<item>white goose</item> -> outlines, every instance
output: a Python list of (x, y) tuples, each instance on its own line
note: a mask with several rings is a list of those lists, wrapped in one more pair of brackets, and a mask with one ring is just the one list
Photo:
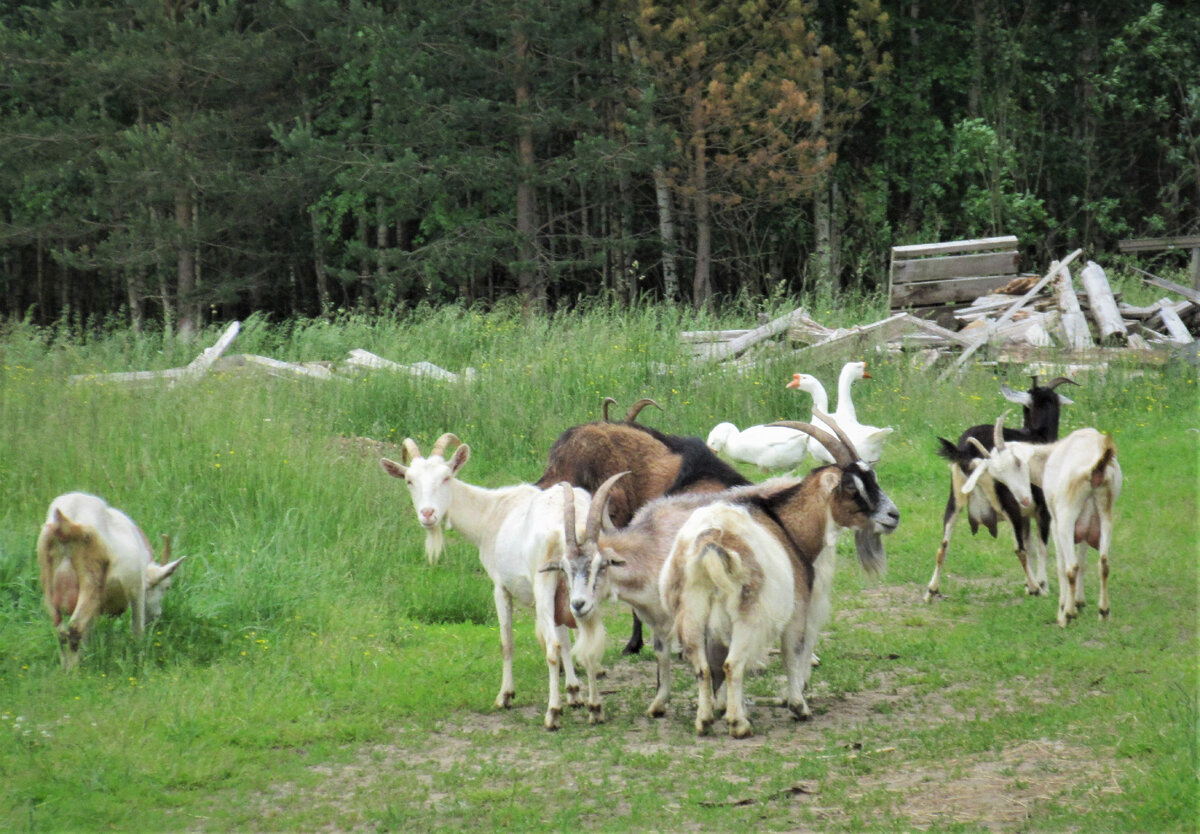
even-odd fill
[(734, 460), (754, 464), (764, 471), (793, 469), (803, 461), (808, 451), (808, 435), (803, 432), (785, 427), (758, 425), (739, 431), (733, 423), (723, 422), (714, 427), (706, 441), (709, 448)]
[[(786, 387), (800, 390), (810, 394), (813, 401), (813, 414), (808, 420), (815, 425), (823, 425), (816, 415), (816, 410), (829, 414), (827, 393), (821, 382), (810, 374), (796, 373)], [(830, 464), (835, 462), (832, 456), (821, 443), (810, 443), (808, 450), (814, 457), (823, 463)]]
[[(872, 465), (880, 461), (884, 439), (895, 430), (891, 427), (881, 428), (859, 423), (851, 394), (851, 385), (859, 379), (870, 378), (864, 362), (847, 362), (839, 373), (838, 390), (838, 405), (832, 416), (851, 439), (863, 460)], [(815, 409), (826, 411), (828, 404), (827, 394), (819, 381), (807, 374), (795, 374), (787, 387), (806, 391), (812, 395)], [(828, 462), (824, 449), (818, 444), (810, 444), (810, 450), (818, 459)]]

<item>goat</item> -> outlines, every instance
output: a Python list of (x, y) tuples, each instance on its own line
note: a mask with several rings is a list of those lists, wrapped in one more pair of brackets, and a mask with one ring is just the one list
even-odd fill
[[(566, 430), (556, 439), (549, 452), (546, 469), (534, 485), (546, 490), (561, 480), (594, 493), (603, 482), (617, 472), (628, 471), (632, 474), (613, 489), (608, 511), (611, 522), (619, 528), (628, 524), (636, 512), (649, 501), (663, 495), (697, 492), (716, 492), (730, 487), (748, 485), (750, 481), (710, 450), (700, 438), (670, 435), (628, 421), (622, 422), (596, 422), (577, 425)], [(642, 625), (635, 611), (631, 637), (622, 651), (626, 654), (637, 654), (643, 646)]]
[(706, 734), (714, 719), (714, 690), (710, 654), (719, 655), (722, 648), (728, 647), (723, 663), (726, 702), (725, 717), (731, 736), (739, 739), (753, 734), (745, 709), (743, 679), (747, 666), (760, 664), (793, 617), (797, 597), (792, 563), (785, 542), (753, 518), (749, 509), (722, 501), (696, 509), (682, 525), (660, 574), (659, 589), (664, 608), (675, 613), (671, 636), (679, 640), (685, 659), (691, 663), (699, 682), (698, 704), (695, 725), (698, 734)]
[[(1027, 545), (1031, 529), (1030, 516), (1024, 513), (1007, 488), (1000, 484), (994, 488), (995, 506), (982, 495), (965, 493), (962, 489), (980, 454), (977, 444), (989, 449), (995, 443), (993, 425), (981, 424), (965, 430), (955, 444), (940, 436), (938, 454), (949, 462), (951, 488), (943, 519), (943, 534), (936, 556), (935, 569), (924, 596), (927, 602), (940, 595), (940, 579), (955, 521), (965, 507), (973, 535), (981, 524), (996, 538), (999, 518), (996, 505), (1013, 526), (1016, 557), (1025, 573), (1027, 594), (1038, 595), (1047, 591), (1045, 574), (1035, 579), (1028, 566)], [(1039, 387), (1035, 376), (1028, 392), (1016, 392), (1005, 384), (1000, 389), (1006, 399), (1023, 406), (1024, 424), (1022, 428), (1003, 428), (1003, 439), (1023, 442), (1048, 442), (1057, 439), (1061, 405), (1073, 402), (1054, 390), (1063, 383), (1078, 384), (1065, 377), (1058, 377)], [(1039, 489), (1033, 492), (1041, 544), (1043, 550), (1049, 533), (1049, 516)]]
[[(698, 493), (663, 496), (643, 506), (625, 528), (607, 530), (599, 523), (615, 483), (627, 473), (615, 473), (594, 493), (582, 540), (567, 543), (567, 556), (560, 567), (568, 574), (572, 610), (583, 631), (597, 622), (600, 602), (613, 596), (630, 605), (653, 632), (658, 664), (658, 687), (646, 714), (652, 717), (664, 715), (670, 692), (669, 636), (676, 618), (659, 590), (662, 571), (679, 533), (694, 511), (718, 501), (743, 507), (774, 534), (787, 550), (794, 572), (795, 610), (783, 637), (783, 661), (789, 682), (787, 704), (798, 719), (812, 715), (802, 693), (812, 669), (810, 661), (820, 627), (828, 614), (836, 544), (840, 527), (855, 528), (860, 562), (870, 572), (881, 570), (886, 558), (879, 534), (892, 531), (899, 522), (899, 511), (878, 485), (874, 472), (858, 458), (849, 439), (825, 416), (837, 438), (806, 423), (787, 422), (780, 425), (805, 431), (831, 450), (839, 463), (814, 470), (802, 479), (775, 479), (714, 493)], [(723, 678), (725, 656), (721, 653), (719, 667)], [(721, 685), (714, 670), (714, 687)]]
[[(970, 492), (983, 469), (998, 483), (1003, 483), (1016, 497), (1028, 500), (1036, 484), (1041, 486), (1050, 518), (1050, 532), (1054, 541), (1059, 588), (1058, 625), (1065, 627), (1084, 603), (1082, 571), (1086, 569), (1086, 550), (1089, 545), (1100, 552), (1100, 584), (1099, 617), (1106, 620), (1110, 612), (1107, 582), (1109, 573), (1108, 558), (1113, 526), (1113, 509), (1122, 487), (1122, 473), (1117, 458), (1116, 446), (1111, 437), (1093, 428), (1083, 428), (1054, 443), (1044, 444), (1013, 443), (986, 456), (963, 489)], [(1002, 425), (1002, 418), (997, 424), (997, 433)]]
[[(535, 632), (544, 650), (549, 671), (549, 697), (544, 722), (547, 729), (557, 730), (562, 710), (559, 682), (560, 664), (564, 672), (569, 705), (579, 706), (584, 703), (570, 653), (569, 629), (575, 625), (565, 601), (565, 587), (558, 578), (539, 571), (547, 561), (560, 561), (564, 545), (562, 522), (564, 497), (558, 490), (544, 491), (528, 483), (492, 489), (467, 484), (455, 477), (470, 456), (470, 447), (448, 432), (436, 441), (428, 457), (423, 457), (415, 441), (407, 437), (402, 444), (403, 464), (383, 457), (380, 463), (386, 473), (406, 481), (419, 521), (426, 532), (426, 552), (434, 564), (444, 544), (443, 526), (452, 526), (479, 550), (480, 561), (494, 586), (493, 592), (502, 641), (502, 684), (494, 706), (509, 709), (515, 694), (513, 674), (513, 598), (535, 609)], [(586, 667), (599, 663), (605, 635), (592, 629), (588, 634), (599, 641), (599, 653), (593, 643), (576, 649)], [(582, 490), (572, 490), (570, 502), (586, 512), (590, 496)], [(589, 704), (599, 704), (598, 692), (589, 691)], [(450, 443), (458, 446), (448, 461), (444, 455)]]
[[(93, 494), (75, 492), (57, 496), (51, 503), (36, 545), (44, 601), (57, 631), (63, 668), (69, 672), (79, 661), (80, 648), (97, 614), (116, 616), (131, 609), (131, 632), (141, 638), (148, 620), (159, 618), (164, 594), (171, 584), (171, 577), (185, 557), (170, 561), (170, 539), (164, 535), (163, 563), (156, 562), (147, 537), (129, 517)], [(64, 625), (63, 614), (71, 615)]]

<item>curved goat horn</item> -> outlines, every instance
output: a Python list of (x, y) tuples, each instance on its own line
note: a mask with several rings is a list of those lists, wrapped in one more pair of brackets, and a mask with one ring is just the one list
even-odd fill
[(610, 422), (609, 411), (609, 406), (617, 403), (616, 399), (610, 396), (606, 396), (602, 403), (602, 417), (604, 422)]
[(593, 495), (585, 527), (584, 541), (593, 541), (597, 538), (600, 522), (605, 511), (609, 495), (616, 482), (631, 471), (625, 470), (609, 477), (596, 491)]
[(1004, 423), (1010, 411), (1006, 410), (997, 420), (994, 426), (994, 432), (993, 437), (995, 450), (999, 452), (1004, 450), (1005, 446), (1003, 435)]
[(403, 456), (405, 464), (411, 463), (413, 460), (423, 457), (415, 441), (411, 438), (405, 438), (402, 444)]
[(1060, 376), (1048, 382), (1045, 387), (1051, 390), (1055, 389), (1059, 384), (1068, 383), (1077, 386), (1081, 384), (1064, 376)]
[(161, 564), (168, 564), (171, 560), (171, 541), (169, 535), (165, 534), (160, 534), (163, 541), (163, 549), (160, 561)]
[(436, 456), (440, 456), (444, 457), (447, 447), (451, 443), (461, 446), (461, 442), (454, 433), (446, 432), (440, 436), (434, 445), (430, 453), (430, 457)]
[(634, 422), (642, 410), (649, 405), (653, 405), (661, 411), (662, 407), (652, 399), (644, 398), (639, 400), (630, 407), (624, 418), (625, 422)]
[(578, 553), (579, 543), (576, 534), (576, 515), (573, 487), (566, 481), (562, 481), (559, 485), (563, 488), (564, 496), (564, 527), (567, 555), (568, 559)]
[(857, 460), (861, 458), (852, 441), (831, 416), (819, 410), (814, 409), (814, 414), (831, 428), (838, 438), (844, 443), (854, 460)]
[(838, 438), (830, 433), (807, 422), (797, 421), (777, 421), (767, 425), (795, 429), (808, 434), (822, 444), (834, 458), (839, 467), (844, 467), (854, 462), (855, 458)]

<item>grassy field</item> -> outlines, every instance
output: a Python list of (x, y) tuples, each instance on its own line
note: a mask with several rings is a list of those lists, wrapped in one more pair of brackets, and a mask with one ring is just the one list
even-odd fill
[[(449, 384), (369, 371), (326, 383), (218, 373), (178, 388), (65, 383), (69, 375), (180, 366), (216, 338), (216, 328), (191, 345), (116, 330), (98, 335), (7, 324), (0, 335), (0, 829), (12, 831), (115, 830), (678, 830), (1195, 831), (1198, 811), (1198, 406), (1196, 368), (1183, 363), (1079, 374), (1062, 432), (1090, 424), (1114, 434), (1125, 474), (1112, 557), (1112, 619), (1098, 622), (1093, 604), (1065, 632), (1054, 624), (1054, 599), (1027, 597), (1006, 527), (997, 540), (957, 530), (938, 601), (922, 602), (940, 532), (947, 478), (934, 441), (1002, 412), (1001, 381), (1027, 388), (1025, 369), (980, 366), (946, 385), (904, 356), (866, 356), (872, 376), (854, 389), (860, 420), (896, 427), (877, 471), (903, 515), (882, 580), (863, 576), (846, 541), (836, 576), (834, 610), (813, 676), (814, 721), (795, 724), (783, 709), (754, 705), (755, 738), (695, 737), (692, 676), (680, 668), (668, 717), (644, 718), (655, 682), (652, 658), (620, 656), (630, 617), (614, 605), (607, 613), (606, 725), (588, 726), (584, 712), (569, 712), (557, 734), (542, 730), (545, 670), (527, 613), (517, 617), (517, 707), (495, 711), (501, 659), (490, 588), (474, 551), (452, 532), (441, 564), (429, 567), (407, 491), (378, 467), (379, 450), (412, 435), (424, 448), (448, 429), (473, 448), (463, 479), (491, 487), (538, 478), (552, 440), (569, 425), (598, 418), (601, 398), (658, 400), (641, 421), (667, 431), (704, 436), (716, 422), (755, 423), (807, 415), (810, 401), (783, 386), (797, 370), (816, 373), (833, 393), (837, 367), (799, 367), (781, 352), (742, 372), (689, 366), (676, 337), (681, 329), (748, 326), (752, 309), (703, 318), (653, 307), (622, 314), (598, 308), (530, 324), (504, 313), (424, 309), (390, 321), (247, 323), (231, 350), (292, 361), (337, 360), (359, 346), (398, 362), (426, 360), (453, 371), (478, 370), (470, 384)], [(188, 554), (151, 635), (135, 644), (125, 618), (99, 623), (74, 674), (64, 675), (36, 576), (34, 543), (50, 499), (76, 488), (97, 493), (128, 512), (152, 537), (170, 532), (177, 555)], [(813, 314), (831, 325), (879, 312), (823, 301)], [(778, 695), (782, 679), (777, 659), (749, 685), (758, 696)], [(1086, 579), (1090, 602), (1098, 592), (1093, 559)]]

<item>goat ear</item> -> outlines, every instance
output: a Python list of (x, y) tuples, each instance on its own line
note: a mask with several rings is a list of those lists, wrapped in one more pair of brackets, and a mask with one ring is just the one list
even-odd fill
[(988, 468), (982, 459), (976, 465), (974, 469), (962, 488), (963, 494), (969, 494), (973, 491), (981, 477), (986, 473)]
[(1032, 406), (1032, 396), (1027, 392), (1021, 392), (1013, 390), (1006, 384), (1002, 384), (1001, 389), (1001, 393), (1007, 400), (1026, 407)]
[(153, 562), (148, 565), (146, 569), (148, 583), (152, 586), (161, 582), (172, 575), (179, 566), (183, 560), (187, 558), (187, 554), (165, 565), (161, 565)]
[(406, 475), (407, 467), (388, 458), (381, 458), (380, 463), (383, 470), (388, 474), (394, 477), (403, 479)]
[(470, 447), (464, 444), (457, 447), (449, 463), (452, 473), (456, 473), (466, 463), (470, 456)]
[(1073, 405), (1074, 401), (1061, 393), (1055, 392), (1059, 402), (1062, 405)]

